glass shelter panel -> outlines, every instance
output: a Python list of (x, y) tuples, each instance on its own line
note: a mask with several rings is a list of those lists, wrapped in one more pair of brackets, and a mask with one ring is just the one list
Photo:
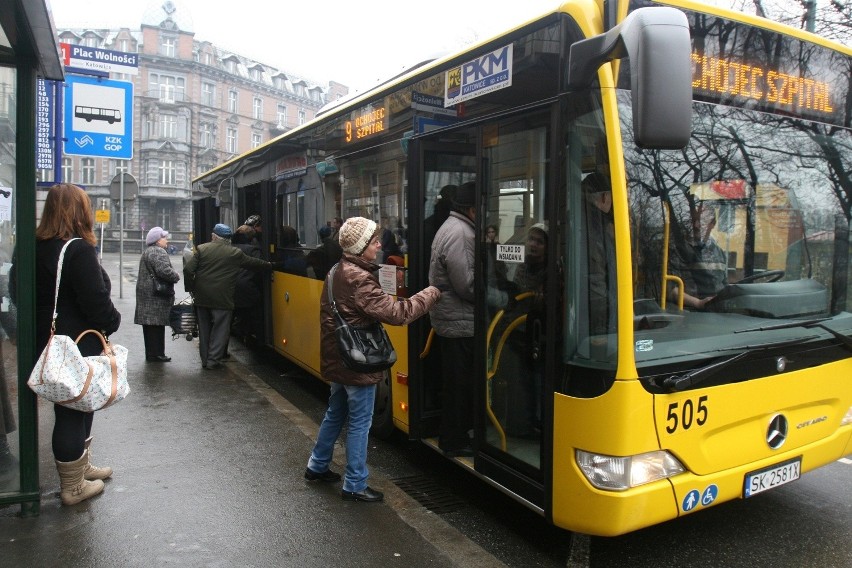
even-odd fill
[(15, 227), (16, 161), (16, 70), (0, 66), (0, 98), (4, 101), (0, 106), (0, 495), (20, 491), (20, 480), (18, 432), (17, 359), (16, 337), (17, 333), (17, 311), (13, 301), (9, 275), (15, 243)]

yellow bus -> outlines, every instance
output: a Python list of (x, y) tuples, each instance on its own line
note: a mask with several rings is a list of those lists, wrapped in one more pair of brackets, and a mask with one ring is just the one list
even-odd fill
[[(475, 361), (476, 398), (471, 413), (474, 456), (449, 458), (563, 528), (592, 535), (618, 535), (772, 489), (852, 452), (852, 300), (849, 226), (852, 209), (852, 118), (850, 84), (852, 50), (801, 30), (688, 0), (666, 2), (570, 0), (549, 13), (454, 54), (422, 63), (364, 93), (328, 105), (315, 119), (201, 175), (192, 183), (206, 197), (195, 202), (195, 235), (209, 235), (215, 221), (238, 225), (252, 213), (263, 216), (263, 253), (281, 263), (268, 282), (259, 339), (319, 378), (319, 302), (327, 261), (318, 231), (338, 217), (367, 216), (385, 227), (385, 257), (380, 278), (389, 293), (403, 294), (427, 286), (431, 240), (447, 200), (447, 187), (476, 182)], [(376, 396), (374, 434), (399, 431), (436, 448), (442, 406), (440, 364), (427, 317), (405, 328), (388, 328), (399, 357)]]

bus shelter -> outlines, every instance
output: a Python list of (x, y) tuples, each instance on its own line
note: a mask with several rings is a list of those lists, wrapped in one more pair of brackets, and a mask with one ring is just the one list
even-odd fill
[[(35, 270), (36, 170), (37, 128), (37, 114), (39, 110), (39, 79), (62, 81), (64, 74), (51, 13), (46, 0), (0, 0), (0, 506), (20, 503), (22, 515), (34, 515), (39, 513), (37, 399), (25, 384), (36, 355), (34, 351), (35, 335)], [(15, 248), (17, 265), (16, 302), (11, 302), (9, 291), (9, 269)]]

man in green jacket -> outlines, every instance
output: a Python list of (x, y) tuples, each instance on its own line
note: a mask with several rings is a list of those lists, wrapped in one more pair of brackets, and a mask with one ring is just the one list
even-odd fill
[(272, 263), (248, 256), (230, 242), (232, 231), (228, 225), (218, 224), (214, 227), (210, 242), (200, 245), (184, 267), (185, 287), (192, 293), (197, 314), (199, 329), (199, 350), (203, 369), (222, 369), (221, 359), (227, 351), (230, 335), (230, 327), (234, 303), (233, 299), (237, 276), (241, 268), (256, 270), (272, 270)]

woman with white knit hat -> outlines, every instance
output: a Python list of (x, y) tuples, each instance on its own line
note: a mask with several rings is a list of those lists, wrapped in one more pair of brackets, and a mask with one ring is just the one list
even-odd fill
[(432, 285), (409, 298), (399, 298), (386, 294), (379, 285), (376, 273), (379, 266), (373, 263), (381, 249), (381, 228), (373, 221), (359, 216), (345, 220), (337, 235), (344, 254), (335, 271), (331, 270), (326, 279), (321, 299), (321, 370), (323, 378), (331, 383), (329, 403), (304, 475), (308, 481), (336, 482), (341, 475), (329, 469), (335, 444), (345, 423), (349, 422), (346, 442), (346, 465), (341, 496), (345, 500), (371, 502), (383, 501), (383, 494), (367, 486), (368, 472), (366, 463), (368, 436), (371, 425), (377, 383), (383, 378), (386, 371), (366, 373), (349, 370), (341, 359), (335, 333), (336, 324), (327, 293), (330, 278), (334, 277), (333, 292), (337, 310), (350, 325), (357, 326), (368, 325), (376, 321), (392, 325), (406, 325), (426, 314), (440, 296), (440, 291)]

